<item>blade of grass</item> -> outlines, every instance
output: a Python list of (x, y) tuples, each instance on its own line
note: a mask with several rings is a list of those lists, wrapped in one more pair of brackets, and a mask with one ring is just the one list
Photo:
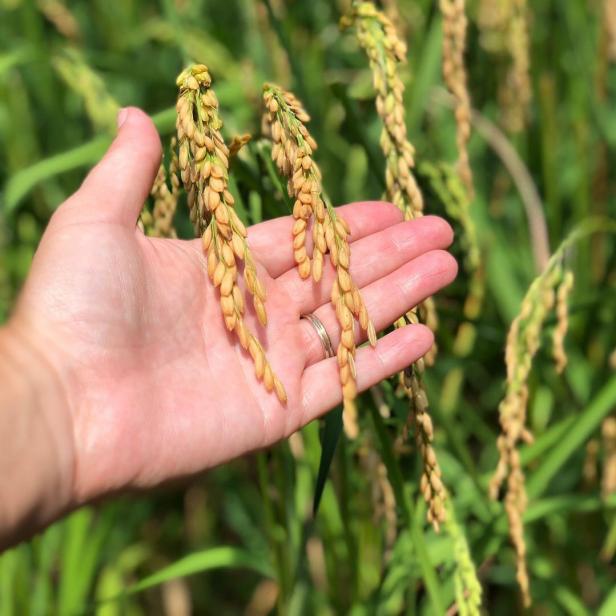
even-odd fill
[(121, 594), (106, 598), (96, 604), (119, 600), (124, 597), (138, 593), (171, 580), (215, 569), (228, 568), (241, 568), (251, 570), (266, 577), (274, 577), (271, 568), (263, 558), (249, 553), (241, 549), (229, 546), (220, 546), (222, 547), (211, 548), (190, 554), (163, 568), (155, 573), (144, 578), (138, 582), (127, 587)]
[(325, 416), (323, 431), (321, 437), (321, 444), (322, 448), (317, 477), (315, 486), (313, 502), (313, 515), (317, 514), (323, 492), (337, 445), (342, 431), (342, 408), (336, 408)]
[(536, 497), (544, 492), (561, 467), (577, 449), (581, 447), (583, 444), (598, 427), (605, 416), (609, 414), (616, 405), (616, 376), (612, 376), (604, 386), (584, 410), (580, 413), (575, 422), (554, 448), (546, 456), (538, 468), (530, 477), (528, 481), (528, 493), (531, 498)]
[[(46, 158), (17, 173), (7, 182), (4, 194), (4, 212), (8, 214), (14, 211), (27, 194), (39, 183), (66, 172), (96, 163), (103, 154), (111, 142), (112, 136), (98, 136), (90, 141), (67, 151)], [(175, 121), (175, 108), (170, 108), (154, 115), (152, 119), (159, 130), (164, 133), (172, 129)]]

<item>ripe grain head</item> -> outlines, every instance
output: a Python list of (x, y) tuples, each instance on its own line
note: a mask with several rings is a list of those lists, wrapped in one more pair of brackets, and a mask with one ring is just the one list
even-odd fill
[[(265, 109), (264, 124), (273, 141), (272, 158), (279, 170), (287, 179), (287, 191), (294, 200), (293, 213), (295, 220), (292, 233), (294, 254), (300, 276), (305, 279), (312, 273), (314, 280), (318, 282), (321, 278), (325, 253), (329, 253), (330, 259), (336, 270), (336, 277), (331, 294), (341, 332), (337, 355), (344, 405), (343, 421), (346, 433), (351, 439), (358, 435), (357, 411), (355, 403), (357, 392), (355, 364), (356, 348), (354, 330), (355, 320), (366, 331), (371, 344), (376, 345), (376, 334), (358, 289), (349, 272), (350, 263), (349, 228), (346, 222), (323, 197), (321, 183), (321, 172), (313, 157), (317, 144), (306, 127), (309, 117), (300, 101), (292, 94), (273, 84), (265, 84), (263, 97)], [(312, 222), (313, 250), (312, 256), (308, 254), (306, 238)]]
[(145, 230), (147, 234), (156, 237), (176, 238), (177, 236), (173, 221), (179, 196), (180, 182), (178, 174), (177, 141), (173, 136), (170, 144), (171, 158), (168, 172), (162, 161), (150, 192), (154, 202), (149, 224)]
[(470, 98), (467, 87), (467, 80), (464, 56), (466, 45), (467, 18), (465, 12), (465, 0), (440, 0), (440, 8), (443, 18), (443, 50), (442, 69), (445, 82), (455, 101), (454, 111), (457, 129), (456, 134), (458, 153), (457, 170), (471, 200), (474, 193), (473, 181), (468, 152), (468, 143), (471, 133), (471, 113)]
[(267, 322), (265, 304), (266, 294), (264, 285), (258, 277), (255, 263), (246, 241), (247, 231), (234, 209), (234, 198), (228, 188), (229, 151), (220, 132), (222, 121), (218, 113), (218, 100), (211, 86), (211, 77), (205, 65), (194, 65), (180, 73), (177, 82), (179, 92), (177, 104), (178, 162), (181, 177), (187, 192), (191, 218), (202, 239), (203, 248), (207, 256), (207, 271), (212, 282), (219, 289), (221, 310), (227, 330), (235, 332), (243, 348), (249, 352), (255, 365), (255, 373), (269, 392), (274, 391), (282, 403), (286, 401), (286, 394), (282, 384), (273, 372), (261, 344), (244, 323), (245, 297), (238, 284), (239, 269), (238, 262), (244, 262), (243, 278), (259, 321), (264, 326)]
[[(399, 65), (406, 60), (406, 45), (398, 36), (394, 26), (387, 16), (370, 2), (354, 2), (350, 11), (340, 22), (342, 28), (354, 28), (359, 43), (367, 55), (373, 78), (373, 84), (376, 94), (376, 109), (383, 125), (380, 144), (386, 159), (385, 179), (388, 197), (403, 213), (406, 220), (422, 216), (424, 204), (422, 194), (413, 172), (415, 164), (414, 149), (407, 136), (403, 96), (404, 86), (399, 74)], [(416, 365), (409, 369), (400, 377), (410, 402), (409, 422), (415, 426), (417, 441), (424, 462), (422, 491), (429, 505), (428, 519), (437, 529), (445, 516), (443, 505), (445, 494), (440, 477), (440, 469), (431, 445), (432, 439), (431, 421), (427, 412), (428, 399), (421, 375), (424, 363), (422, 359), (420, 368)], [(433, 300), (429, 298), (418, 308), (410, 311), (396, 323), (397, 327), (419, 322), (419, 316), (434, 332), (439, 324)], [(426, 354), (426, 362), (433, 363), (436, 351), (436, 345)]]

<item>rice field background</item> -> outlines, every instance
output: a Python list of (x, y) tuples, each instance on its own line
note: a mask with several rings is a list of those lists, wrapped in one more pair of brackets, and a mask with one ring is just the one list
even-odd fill
[[(475, 188), (471, 199), (457, 173), (455, 102), (442, 77), (443, 19), (438, 1), (385, 0), (374, 5), (390, 18), (409, 49), (399, 73), (405, 85), (404, 122), (415, 150), (416, 174), (428, 214), (444, 215), (458, 232), (453, 251), (461, 265), (457, 282), (436, 297), (438, 355), (424, 375), (434, 430), (434, 445), (447, 493), (447, 520), (438, 533), (427, 522), (420, 481), (423, 463), (412, 436), (402, 436), (409, 405), (395, 378), (360, 397), (358, 439), (339, 438), (340, 408), (274, 448), (211, 471), (185, 485), (81, 509), (31, 541), (0, 555), (0, 615), (279, 614), (572, 614), (616, 615), (616, 254), (616, 179), (616, 2), (608, 0), (467, 0), (468, 25), (465, 58), (472, 109), (469, 155)], [(6, 320), (50, 214), (75, 188), (112, 139), (118, 106), (138, 105), (152, 115), (165, 145), (175, 130), (176, 75), (191, 62), (205, 63), (213, 76), (226, 136), (254, 134), (234, 165), (231, 187), (246, 224), (289, 213), (289, 202), (269, 158), (270, 147), (261, 140), (262, 83), (275, 82), (296, 93), (309, 113), (325, 190), (334, 204), (381, 198), (386, 191), (385, 160), (380, 147), (381, 120), (375, 108), (372, 72), (353, 28), (340, 29), (339, 20), (353, 8), (346, 0), (89, 0), (0, 0), (0, 322)], [(505, 354), (517, 365), (526, 362), (540, 344), (521, 387), (528, 396), (526, 425), (535, 440), (517, 445), (528, 505), (520, 509), (532, 605), (526, 608), (516, 575), (515, 530), (511, 533), (511, 485), (489, 487), (504, 446), (498, 414), (509, 408)], [(192, 236), (186, 204), (181, 200), (175, 222), (180, 237)], [(564, 313), (569, 316), (564, 348), (553, 353), (553, 339), (563, 333)], [(572, 275), (573, 285), (567, 294), (560, 282)]]

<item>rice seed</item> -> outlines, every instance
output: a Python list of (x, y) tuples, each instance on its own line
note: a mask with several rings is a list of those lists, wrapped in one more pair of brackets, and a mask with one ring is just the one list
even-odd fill
[(250, 142), (252, 138), (252, 134), (247, 133), (233, 137), (229, 145), (229, 157), (230, 159), (236, 156), (242, 148)]
[[(295, 221), (292, 229), (294, 256), (300, 276), (307, 279), (312, 271), (313, 279), (318, 282), (321, 278), (324, 258), (327, 251), (336, 270), (336, 279), (332, 288), (331, 297), (341, 329), (340, 343), (337, 352), (344, 407), (343, 419), (346, 435), (355, 439), (359, 432), (355, 400), (357, 392), (354, 358), (356, 351), (354, 328), (355, 321), (359, 322), (374, 347), (376, 343), (376, 333), (359, 292), (349, 273), (350, 259), (349, 226), (323, 197), (321, 186), (321, 172), (313, 157), (317, 144), (306, 127), (309, 117), (302, 104), (292, 93), (272, 84), (265, 84), (263, 97), (265, 110), (263, 123), (273, 142), (272, 158), (281, 173), (288, 178), (289, 195), (295, 200), (293, 211)], [(312, 221), (313, 255), (308, 254), (306, 242), (309, 225)]]
[(228, 189), (229, 152), (220, 132), (222, 121), (218, 113), (218, 100), (211, 87), (211, 77), (205, 65), (194, 65), (182, 71), (177, 80), (179, 91), (177, 103), (178, 167), (187, 193), (191, 219), (206, 251), (208, 276), (214, 285), (219, 288), (221, 311), (227, 330), (235, 332), (242, 347), (248, 350), (254, 362), (257, 379), (262, 380), (268, 392), (274, 390), (282, 403), (287, 400), (283, 385), (275, 376), (260, 343), (244, 323), (245, 298), (238, 284), (238, 261), (244, 261), (243, 275), (247, 291), (253, 298), (253, 304), (259, 321), (265, 326), (267, 320), (265, 306), (265, 289), (257, 274), (255, 263), (246, 242), (246, 230), (234, 209), (234, 199)]

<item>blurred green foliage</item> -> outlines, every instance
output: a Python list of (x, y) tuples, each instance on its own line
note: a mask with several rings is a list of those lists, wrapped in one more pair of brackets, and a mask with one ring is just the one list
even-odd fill
[[(276, 606), (283, 614), (435, 614), (451, 608), (455, 600), (453, 538), (428, 529), (417, 483), (421, 467), (415, 451), (393, 449), (396, 421), (407, 411), (392, 382), (382, 389), (393, 419), (382, 419), (369, 394), (361, 401), (363, 438), (357, 444), (340, 441), (316, 518), (310, 514), (321, 453), (318, 422), (308, 426), (297, 440), (213, 471), (181, 488), (80, 511), (0, 558), (0, 614), (178, 614), (186, 604), (197, 614), (266, 614)], [(0, 322), (6, 319), (50, 214), (76, 187), (109, 142), (107, 116), (93, 121), (91, 105), (62, 71), (62, 58), (75, 58), (96, 75), (110, 102), (141, 106), (154, 116), (165, 143), (174, 128), (175, 75), (191, 60), (206, 63), (213, 74), (228, 137), (246, 131), (259, 135), (261, 84), (274, 79), (297, 94), (310, 112), (326, 189), (335, 203), (381, 198), (383, 160), (378, 145), (379, 128), (366, 61), (351, 34), (341, 34), (336, 23), (348, 4), (343, 0), (159, 0), (112, 0), (68, 1), (0, 0)], [(534, 614), (616, 614), (616, 497), (600, 491), (606, 461), (600, 441), (596, 458), (587, 456), (588, 442), (600, 440), (600, 422), (616, 408), (616, 377), (609, 358), (616, 345), (616, 248), (607, 236), (596, 235), (566, 256), (576, 278), (568, 343), (569, 365), (563, 377), (556, 375), (548, 352), (539, 352), (530, 383), (529, 423), (537, 439), (521, 451), (531, 499), (525, 519)], [(497, 460), (498, 404), (503, 393), (505, 335), (536, 272), (521, 186), (494, 140), (504, 136), (498, 129), (474, 134), (470, 149), (477, 194), (470, 211), (481, 247), (486, 293), (473, 350), (462, 354), (453, 349), (470, 280), (465, 272), (437, 300), (440, 317), (438, 363), (425, 374), (436, 428), (436, 446), (456, 515), (480, 575), (487, 614), (515, 614), (521, 611), (503, 507), (488, 500), (486, 487)], [(608, 37), (601, 0), (534, 0), (531, 11), (531, 62), (533, 98), (528, 129), (509, 141), (541, 198), (553, 251), (570, 228), (593, 215), (615, 217), (616, 181), (611, 175), (616, 141), (616, 69), (608, 54)], [(426, 0), (400, 0), (397, 25), (409, 44), (409, 63), (405, 70), (407, 123), (418, 161), (439, 165), (455, 160), (455, 123), (443, 96), (440, 69), (441, 29), (437, 3)], [(242, 215), (249, 223), (286, 213), (289, 207), (271, 171), (263, 144), (251, 143), (233, 170)], [(499, 117), (497, 90), (506, 60), (484, 48), (476, 20), (477, 2), (469, 2), (470, 27), (467, 60), (473, 105), (494, 129)], [(386, 524), (373, 502), (374, 478), (366, 471), (364, 447), (389, 460), (390, 477), (398, 502), (397, 541), (388, 545)], [(446, 199), (430, 180), (433, 166), (418, 177), (427, 195), (426, 213), (446, 215)], [(177, 228), (188, 235), (187, 215), (182, 211)], [(460, 241), (452, 249), (463, 260)]]

